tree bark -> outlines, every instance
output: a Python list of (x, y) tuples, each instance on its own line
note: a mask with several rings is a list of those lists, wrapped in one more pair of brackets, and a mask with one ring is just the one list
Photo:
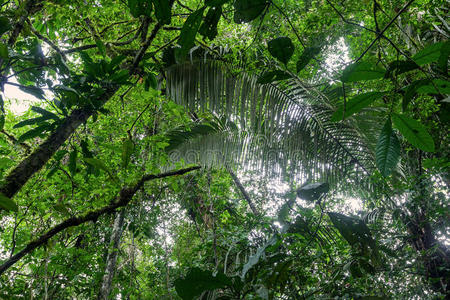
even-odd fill
[(249, 206), (254, 214), (255, 215), (259, 215), (259, 213), (251, 199), (249, 195), (234, 172), (230, 169), (232, 168), (227, 167), (227, 170), (231, 176), (234, 182), (243, 195)]
[[(66, 118), (47, 139), (44, 143), (43, 143), (29, 156), (25, 159), (8, 174), (4, 180), (4, 183), (0, 189), (0, 193), (10, 198), (14, 196), (22, 187), (36, 172), (40, 170), (59, 148), (71, 135), (80, 125), (87, 121), (90, 116), (94, 113), (93, 109), (81, 108), (73, 110), (69, 117)], [(134, 58), (132, 64), (129, 69), (130, 75), (137, 71), (139, 63), (142, 59), (146, 51), (156, 36), (161, 26), (158, 22), (153, 29), (152, 33), (140, 49)], [(119, 86), (108, 89), (100, 100), (103, 106), (115, 93), (119, 88)]]
[(105, 270), (99, 295), (98, 300), (107, 300), (111, 292), (113, 279), (116, 266), (117, 259), (120, 246), (120, 242), (123, 231), (124, 217), (125, 213), (125, 209), (123, 209), (117, 213), (115, 218), (113, 230), (111, 237), (110, 245), (111, 249), (109, 251), (107, 258)]
[(132, 199), (135, 193), (143, 186), (146, 181), (178, 175), (181, 175), (200, 168), (199, 166), (187, 168), (154, 175), (155, 174), (150, 174), (144, 175), (133, 187), (124, 187), (122, 188), (116, 201), (111, 201), (112, 203), (99, 209), (90, 212), (82, 216), (74, 217), (70, 218), (55, 226), (35, 240), (30, 242), (19, 252), (12, 256), (1, 265), (0, 266), (0, 276), (8, 269), (26, 255), (47, 242), (47, 241), (60, 232), (70, 227), (74, 227), (90, 221), (95, 221), (102, 215), (115, 212), (117, 208), (126, 206)]

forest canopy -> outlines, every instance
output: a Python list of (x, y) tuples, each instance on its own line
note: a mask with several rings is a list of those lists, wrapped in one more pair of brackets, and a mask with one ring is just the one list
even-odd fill
[(0, 14), (0, 299), (447, 299), (450, 295), (449, 125), (450, 105), (448, 1), (432, 0), (204, 0), (2, 0)]

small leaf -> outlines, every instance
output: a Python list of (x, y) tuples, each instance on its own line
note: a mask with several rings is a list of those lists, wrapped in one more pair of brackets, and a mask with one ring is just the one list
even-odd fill
[(72, 175), (76, 174), (77, 161), (78, 152), (76, 148), (74, 149), (73, 149), (69, 156), (69, 160), (68, 165), (69, 170)]
[(386, 177), (389, 176), (397, 164), (400, 156), (400, 144), (396, 135), (392, 129), (392, 124), (390, 119), (388, 119), (385, 124), (379, 136), (376, 148), (376, 164), (381, 174)]
[(345, 115), (343, 111), (344, 107), (342, 106), (332, 115), (331, 120), (334, 122), (339, 121), (348, 117), (355, 113), (360, 111), (371, 104), (377, 99), (381, 98), (385, 93), (383, 92), (367, 92), (369, 93), (360, 94), (354, 97), (347, 101), (345, 111)]
[(441, 54), (441, 49), (445, 42), (440, 42), (438, 43), (432, 44), (426, 47), (414, 55), (412, 58), (419, 66), (436, 61), (438, 60)]
[(181, 30), (180, 37), (178, 42), (181, 47), (175, 49), (175, 55), (178, 62), (180, 62), (184, 60), (189, 51), (194, 45), (195, 38), (200, 26), (205, 8), (204, 7), (194, 12), (188, 17), (183, 26)]
[(431, 152), (435, 152), (435, 147), (433, 139), (426, 129), (422, 124), (417, 121), (406, 116), (401, 114), (392, 114), (392, 120), (394, 125), (406, 139), (409, 142), (416, 147), (424, 151)]
[(167, 0), (153, 0), (153, 2), (155, 10), (155, 14), (157, 19), (160, 24), (165, 24), (167, 25), (171, 23), (171, 7), (174, 2), (175, 1)]
[(4, 129), (5, 119), (5, 117), (2, 113), (0, 116), (0, 131)]
[(309, 47), (305, 48), (296, 65), (296, 69), (297, 73), (304, 69), (310, 61), (312, 59), (318, 54), (320, 53), (321, 48), (319, 47)]
[(279, 37), (268, 42), (268, 49), (271, 55), (285, 64), (289, 61), (292, 56), (294, 52), (295, 48), (290, 38), (286, 37)]
[(7, 45), (3, 43), (0, 43), (0, 57), (4, 59), (8, 59), (9, 58), (9, 54)]
[(18, 123), (13, 126), (13, 128), (20, 128), (25, 126), (28, 125), (41, 124), (39, 123), (45, 122), (45, 121), (50, 119), (50, 117), (48, 116), (40, 116), (42, 117), (38, 117), (25, 120)]
[(275, 70), (277, 71), (270, 71), (266, 72), (257, 79), (257, 83), (261, 84), (265, 84), (270, 83), (276, 81), (284, 80), (292, 77), (286, 72), (279, 70)]
[(130, 161), (131, 154), (133, 153), (134, 148), (134, 144), (132, 140), (128, 139), (124, 141), (122, 147), (122, 165), (121, 163), (122, 168), (126, 168), (128, 165)]
[(98, 159), (85, 157), (84, 156), (83, 160), (90, 165), (96, 168), (104, 171), (109, 174), (111, 174), (109, 170), (103, 161)]
[(217, 7), (221, 6), (226, 3), (230, 1), (231, 0), (205, 0), (205, 5), (209, 6), (213, 6)]
[(5, 209), (3, 210), (18, 212), (18, 207), (16, 203), (14, 201), (7, 197), (2, 193), (0, 193), (0, 208)]
[(32, 106), (31, 109), (33, 111), (40, 114), (44, 117), (47, 117), (49, 119), (59, 120), (59, 117), (55, 114), (42, 108), (36, 106)]
[(128, 6), (133, 17), (137, 18), (141, 16), (145, 16), (150, 17), (151, 15), (152, 8), (152, 4), (151, 0), (128, 0)]
[(264, 10), (268, 4), (267, 0), (236, 0), (234, 4), (235, 11), (234, 14), (234, 22), (238, 24), (245, 23), (249, 22), (255, 19), (260, 15), (261, 15)]
[(341, 78), (342, 82), (354, 82), (361, 81), (372, 80), (380, 78), (383, 78), (386, 72), (387, 71), (382, 68), (367, 62), (356, 63), (348, 66), (344, 70)]
[(18, 88), (25, 92), (31, 94), (37, 98), (43, 100), (45, 100), (45, 94), (41, 88), (33, 86), (23, 86), (23, 85)]
[(45, 123), (44, 124), (33, 129), (25, 133), (18, 138), (17, 143), (21, 143), (29, 139), (34, 138), (41, 135), (45, 132), (52, 128), (51, 124)]

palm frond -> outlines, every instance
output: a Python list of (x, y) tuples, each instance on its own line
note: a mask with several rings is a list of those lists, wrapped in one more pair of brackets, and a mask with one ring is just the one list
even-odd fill
[(256, 78), (245, 73), (234, 74), (222, 61), (201, 61), (172, 66), (167, 72), (167, 93), (177, 103), (193, 111), (211, 111), (218, 115), (226, 116), (229, 120), (238, 124), (238, 133), (224, 131), (206, 135), (199, 135), (177, 149), (181, 152), (190, 150), (191, 154), (196, 152), (200, 161), (206, 164), (222, 164), (224, 159), (247, 168), (259, 167), (269, 175), (280, 175), (326, 181), (333, 183), (351, 174), (353, 179), (366, 177), (375, 169), (373, 152), (368, 146), (362, 134), (349, 122), (332, 123), (329, 118), (333, 112), (333, 94), (307, 87), (298, 80), (292, 79), (284, 90), (272, 84), (258, 84)]

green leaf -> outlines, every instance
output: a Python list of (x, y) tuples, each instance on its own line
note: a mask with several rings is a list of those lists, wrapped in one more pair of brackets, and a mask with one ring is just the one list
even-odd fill
[(393, 75), (399, 75), (419, 68), (419, 67), (414, 61), (410, 60), (406, 61), (401, 61), (397, 60), (389, 64), (388, 70), (386, 71), (385, 78), (389, 78)]
[(329, 191), (329, 184), (326, 182), (322, 183), (316, 183), (306, 184), (301, 187), (297, 190), (297, 194), (299, 198), (312, 202), (317, 200)]
[(69, 156), (69, 160), (68, 165), (69, 170), (72, 175), (72, 176), (76, 173), (77, 161), (78, 152), (76, 148), (74, 149), (73, 149)]
[(430, 83), (430, 80), (428, 79), (421, 79), (423, 80), (418, 80), (413, 82), (407, 87), (404, 96), (403, 94), (402, 107), (403, 111), (406, 111), (408, 105), (415, 95), (416, 95), (417, 89), (424, 85), (426, 85)]
[(98, 169), (102, 170), (111, 175), (111, 173), (110, 171), (102, 160), (97, 159), (93, 158), (84, 157), (83, 160), (90, 165)]
[(379, 67), (368, 62), (361, 62), (350, 65), (344, 69), (343, 73), (341, 78), (342, 82), (354, 82), (361, 81), (372, 80), (380, 78), (383, 78), (386, 72), (383, 68)]
[(331, 120), (334, 122), (339, 121), (348, 117), (355, 113), (359, 112), (359, 111), (373, 103), (375, 100), (380, 98), (386, 93), (382, 92), (367, 92), (369, 93), (360, 94), (354, 97), (347, 101), (344, 115), (344, 107), (342, 106), (332, 115)]
[(450, 54), (450, 41), (446, 41), (442, 47), (441, 48), (441, 52), (440, 56), (438, 60), (438, 64), (444, 74), (447, 75), (448, 73), (448, 62)]
[(36, 106), (32, 106), (31, 109), (33, 111), (40, 114), (44, 117), (48, 117), (50, 119), (59, 120), (59, 117), (55, 114), (42, 108)]
[(439, 79), (435, 79), (431, 81), (433, 82), (428, 81), (428, 84), (419, 86), (416, 90), (418, 93), (431, 94), (441, 94), (443, 95), (450, 94), (450, 82), (445, 80)]
[(171, 7), (174, 1), (168, 0), (153, 0), (153, 2), (155, 10), (155, 14), (157, 19), (160, 24), (167, 24), (167, 25), (171, 23)]
[(388, 119), (385, 124), (379, 136), (375, 152), (376, 156), (376, 164), (381, 174), (386, 177), (389, 176), (396, 166), (398, 162), (400, 155), (400, 144), (396, 135), (392, 129), (392, 124), (390, 119)]
[(128, 0), (128, 6), (133, 17), (137, 18), (141, 16), (145, 16), (149, 17), (151, 16), (152, 6), (152, 1), (150, 0)]
[(261, 84), (265, 84), (270, 83), (276, 81), (284, 80), (292, 77), (290, 75), (284, 71), (278, 70), (275, 71), (270, 71), (266, 72), (257, 79), (257, 83)]
[(296, 69), (297, 73), (304, 69), (310, 61), (312, 59), (318, 54), (320, 53), (321, 48), (319, 47), (308, 47), (306, 48), (305, 48), (302, 54), (296, 64)]
[(234, 22), (238, 24), (245, 23), (249, 22), (257, 18), (264, 10), (268, 4), (267, 0), (236, 0), (234, 4), (235, 11), (234, 14)]
[(203, 22), (199, 29), (199, 33), (210, 40), (212, 40), (216, 37), (218, 32), (217, 29), (217, 25), (220, 19), (222, 12), (222, 7), (216, 7), (214, 6), (209, 8), (208, 12), (205, 17)]
[(194, 45), (195, 38), (200, 26), (205, 8), (204, 7), (194, 12), (188, 17), (183, 26), (181, 30), (180, 37), (178, 42), (181, 48), (175, 48), (175, 55), (178, 62), (182, 62), (185, 58), (189, 51)]
[(208, 6), (217, 6), (215, 7), (221, 6), (226, 3), (232, 1), (230, 0), (205, 0), (205, 5)]
[(3, 210), (18, 212), (18, 207), (16, 203), (14, 201), (7, 197), (2, 193), (0, 193), (0, 208), (5, 209)]
[(426, 47), (414, 55), (412, 58), (419, 66), (433, 62), (438, 60), (441, 55), (441, 48), (444, 46), (445, 42), (440, 42), (438, 43), (432, 44)]
[(394, 125), (406, 139), (409, 142), (416, 147), (424, 151), (431, 152), (435, 152), (435, 147), (434, 142), (431, 136), (423, 125), (417, 121), (406, 116), (401, 114), (392, 114), (392, 120)]
[(268, 49), (271, 55), (285, 64), (289, 61), (292, 56), (294, 52), (295, 48), (290, 38), (286, 37), (279, 37), (268, 42)]
[(29, 139), (34, 138), (41, 135), (52, 128), (51, 124), (45, 123), (44, 124), (37, 127), (25, 133), (18, 138), (17, 143), (21, 143)]
[(95, 41), (101, 55), (104, 57), (106, 56), (106, 49), (105, 45), (102, 41), (101, 39), (97, 38), (96, 37)]
[(134, 144), (132, 140), (128, 139), (124, 141), (122, 147), (122, 165), (121, 163), (122, 168), (126, 168), (128, 165), (130, 161), (131, 154), (133, 153), (134, 148)]
[(1, 16), (0, 19), (0, 36), (4, 34), (4, 33), (8, 31), (12, 28), (7, 17)]
[(145, 79), (144, 86), (144, 87), (147, 92), (151, 86), (152, 89), (156, 89), (157, 87), (157, 81), (156, 76), (152, 73), (148, 73)]
[(4, 59), (8, 59), (9, 57), (8, 48), (6, 44), (2, 43), (0, 43), (0, 57)]
[(177, 294), (184, 300), (189, 300), (193, 299), (198, 296), (205, 291), (211, 291), (217, 289), (226, 287), (232, 285), (232, 280), (222, 273), (219, 272), (216, 276), (212, 276), (212, 272), (208, 271), (204, 271), (196, 267), (190, 269), (185, 277), (176, 279), (174, 283)]
[(23, 86), (23, 85), (18, 88), (25, 92), (31, 94), (37, 98), (43, 100), (45, 100), (45, 94), (41, 88), (33, 86)]
[(42, 117), (38, 117), (25, 120), (18, 123), (13, 126), (13, 128), (20, 128), (25, 126), (30, 125), (38, 124), (50, 119), (50, 117), (46, 116), (40, 116)]
[(4, 129), (5, 120), (5, 116), (4, 114), (0, 114), (0, 131)]
[(7, 157), (0, 157), (0, 169), (5, 169), (12, 165), (14, 162), (14, 161)]

